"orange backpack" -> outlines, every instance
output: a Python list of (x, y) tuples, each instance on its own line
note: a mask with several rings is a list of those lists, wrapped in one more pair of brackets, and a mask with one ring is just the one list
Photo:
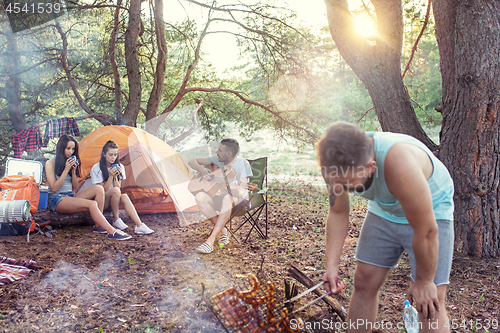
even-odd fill
[(6, 176), (0, 179), (0, 200), (9, 200), (7, 201), (16, 200), (28, 200), (31, 206), (30, 213), (34, 214), (38, 208), (39, 200), (40, 197), (39, 186), (35, 181), (34, 176), (18, 175), (9, 175), (11, 176)]

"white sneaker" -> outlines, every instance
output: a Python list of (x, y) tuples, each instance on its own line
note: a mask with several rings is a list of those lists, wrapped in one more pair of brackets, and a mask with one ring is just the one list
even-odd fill
[(113, 227), (114, 227), (120, 230), (124, 230), (128, 228), (128, 227), (123, 221), (121, 218), (118, 218), (117, 220), (113, 222)]
[(135, 226), (135, 233), (140, 234), (149, 234), (154, 233), (154, 230), (150, 229), (145, 223), (143, 223), (138, 227), (139, 226)]

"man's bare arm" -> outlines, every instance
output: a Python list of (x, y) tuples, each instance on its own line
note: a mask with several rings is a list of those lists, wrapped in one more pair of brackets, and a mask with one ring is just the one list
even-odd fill
[(385, 162), (385, 176), (387, 185), (390, 192), (395, 195), (402, 207), (406, 217), (414, 232), (412, 245), (416, 260), (416, 280), (408, 292), (408, 298), (413, 297), (417, 303), (417, 309), (423, 313), (425, 318), (434, 318), (436, 309), (439, 312), (436, 287), (434, 283), (434, 276), (436, 272), (439, 251), (438, 228), (435, 218), (432, 202), (432, 195), (423, 170), (428, 161), (424, 161), (411, 150), (406, 149), (402, 146), (394, 146), (387, 155)]
[(204, 176), (211, 173), (211, 171), (209, 168), (211, 164), (210, 159), (208, 158), (196, 158), (189, 161), (188, 164), (191, 168), (197, 171), (203, 176)]
[(350, 209), (349, 202), (349, 196), (347, 191), (342, 191), (337, 196), (332, 186), (327, 186), (329, 194), (330, 207), (326, 222), (326, 248), (325, 252), (326, 260), (326, 272), (323, 277), (323, 280), (328, 282), (328, 285), (324, 287), (328, 291), (332, 290), (335, 294), (345, 287), (345, 284), (338, 279), (338, 274), (341, 255), (345, 239), (347, 235), (349, 227), (349, 213)]

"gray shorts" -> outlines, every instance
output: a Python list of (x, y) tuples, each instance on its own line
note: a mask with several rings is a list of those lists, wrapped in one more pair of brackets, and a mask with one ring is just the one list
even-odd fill
[[(362, 227), (356, 251), (356, 260), (377, 266), (384, 267), (395, 267), (404, 251), (408, 252), (411, 268), (411, 276), (414, 281), (416, 278), (416, 261), (412, 246), (413, 236), (413, 228), (408, 224), (394, 223), (370, 212), (368, 212)], [(438, 227), (439, 249), (437, 269), (434, 279), (435, 285), (449, 284), (449, 279), (452, 262), (454, 241), (454, 231), (452, 221), (446, 220), (437, 220)]]

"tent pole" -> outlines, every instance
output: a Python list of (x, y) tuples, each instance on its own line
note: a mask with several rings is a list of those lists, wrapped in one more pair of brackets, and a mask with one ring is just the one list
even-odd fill
[(187, 221), (187, 220), (184, 215), (182, 211), (180, 212), (182, 216), (183, 217), (185, 222), (189, 229), (191, 229), (191, 228), (188, 222)]

